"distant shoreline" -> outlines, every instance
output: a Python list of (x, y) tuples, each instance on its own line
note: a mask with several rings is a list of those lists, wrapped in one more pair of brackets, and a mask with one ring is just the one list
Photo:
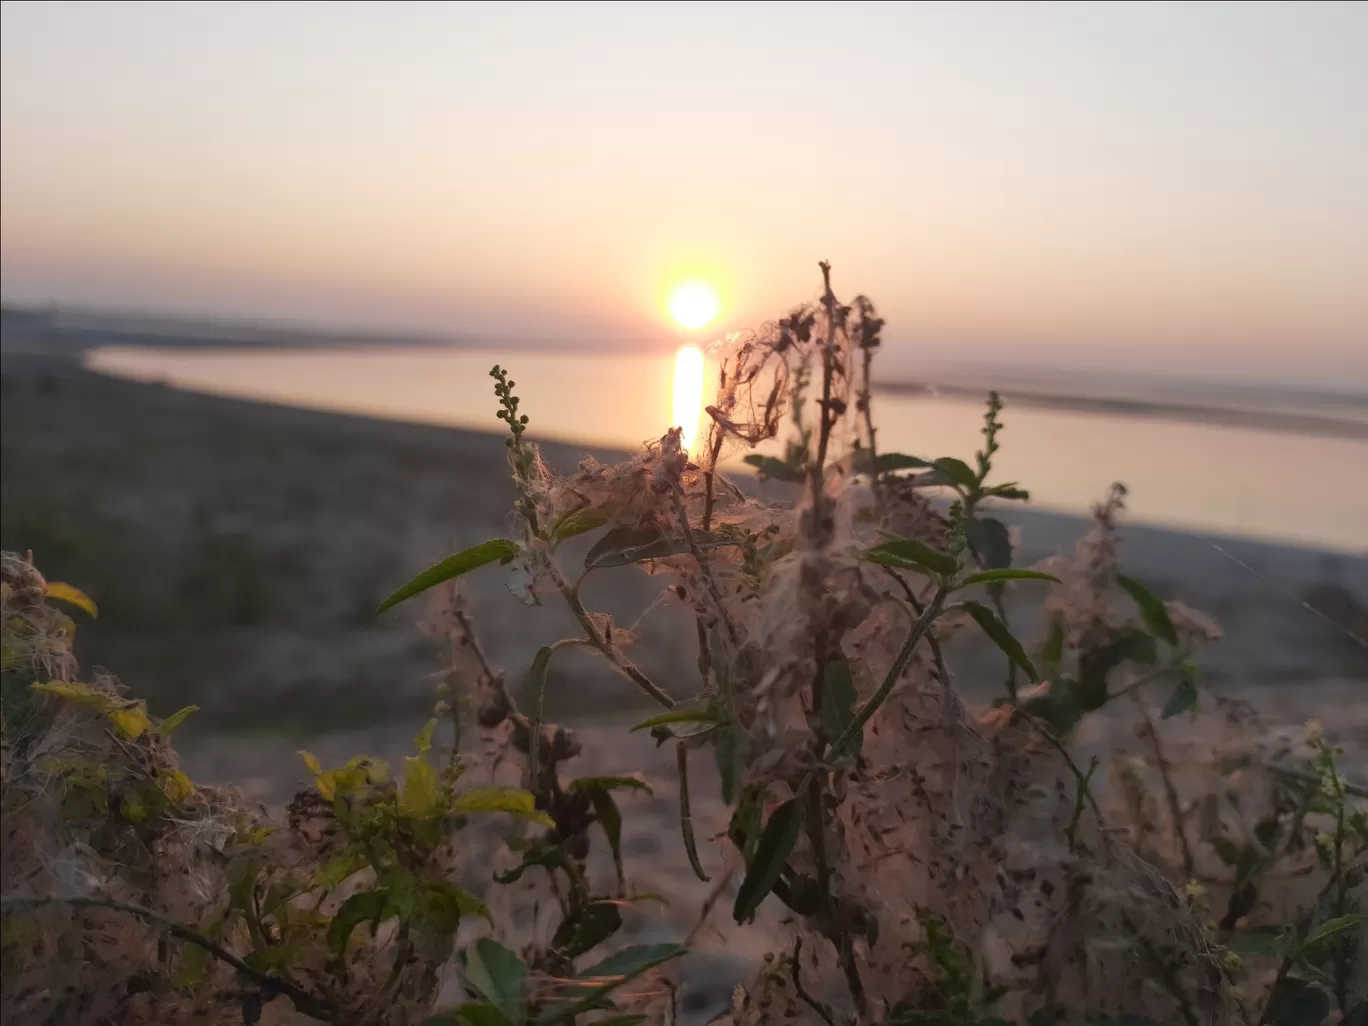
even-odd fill
[[(1292, 432), (1328, 437), (1368, 440), (1368, 421), (1273, 410), (1260, 410), (1189, 403), (1116, 397), (1096, 397), (1008, 388), (998, 390), (1005, 400), (1016, 406), (1071, 412), (1101, 413), (1114, 416), (1210, 424)], [(981, 400), (990, 390), (986, 387), (911, 381), (876, 383), (874, 391), (894, 394)]]

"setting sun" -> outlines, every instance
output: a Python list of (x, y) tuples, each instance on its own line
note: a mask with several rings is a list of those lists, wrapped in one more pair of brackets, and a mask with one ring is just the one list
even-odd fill
[(690, 330), (702, 329), (718, 315), (721, 304), (716, 290), (706, 283), (698, 282), (689, 282), (677, 286), (671, 293), (668, 304), (670, 314), (681, 327)]

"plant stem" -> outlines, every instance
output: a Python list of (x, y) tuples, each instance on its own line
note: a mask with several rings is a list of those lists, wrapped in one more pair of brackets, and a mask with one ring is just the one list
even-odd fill
[(864, 727), (887, 699), (911, 661), (918, 644), (941, 612), (948, 592), (945, 586), (941, 585), (912, 627), (907, 638), (880, 686), (872, 697), (863, 704), (852, 721), (831, 746), (832, 755), (838, 758), (843, 755), (855, 737), (860, 735)]
[(324, 1022), (337, 1022), (338, 1011), (332, 1004), (314, 996), (287, 980), (255, 969), (220, 945), (189, 928), (145, 907), (107, 899), (83, 897), (50, 897), (42, 898), (2, 897), (0, 903), (4, 907), (41, 907), (60, 904), (76, 908), (101, 908), (121, 912), (142, 920), (176, 938), (199, 947), (236, 970), (272, 996), (279, 994), (288, 997), (299, 1012)]
[(810, 471), (812, 498), (812, 529), (815, 540), (826, 535), (822, 526), (825, 516), (824, 471), (832, 424), (830, 408), (832, 385), (834, 374), (834, 356), (836, 325), (836, 300), (830, 284), (830, 264), (824, 261), (819, 264), (823, 275), (824, 291), (822, 303), (827, 315), (827, 337), (822, 349), (823, 364), (822, 379), (822, 397), (820, 403), (820, 423), (817, 455)]
[(802, 947), (802, 939), (798, 938), (795, 942), (792, 958), (793, 962), (792, 978), (796, 992), (800, 999), (817, 1013), (828, 1026), (836, 1026), (831, 1010), (824, 1004), (817, 1001), (808, 993), (801, 980), (800, 965), (800, 959)]
[(689, 521), (688, 512), (683, 500), (682, 487), (676, 484), (672, 492), (673, 505), (689, 550), (698, 565), (718, 616), (727, 630), (728, 636), (732, 643), (736, 644), (738, 640), (737, 630), (728, 613), (712, 573), (709, 561), (697, 541)]
[(1194, 865), (1194, 859), (1185, 829), (1185, 818), (1182, 812), (1180, 799), (1172, 778), (1171, 767), (1164, 752), (1152, 718), (1142, 702), (1137, 697), (1134, 702), (1143, 719), (1147, 738), (1150, 743), (1165, 791), (1166, 799), (1175, 834), (1180, 846), (1185, 879), (1191, 879)]
[(879, 475), (877, 469), (876, 431), (872, 418), (872, 379), (871, 375), (873, 352), (872, 347), (865, 345), (862, 354), (862, 390), (858, 401), (862, 409), (868, 441), (868, 450), (870, 465), (870, 482), (876, 505), (879, 503), (881, 491)]
[(648, 695), (667, 709), (673, 708), (676, 704), (672, 698), (637, 667), (618, 653), (596, 629), (574, 586), (552, 561), (549, 565), (549, 574), (564, 598), (581, 627), (588, 644), (607, 658), (619, 672), (635, 683)]

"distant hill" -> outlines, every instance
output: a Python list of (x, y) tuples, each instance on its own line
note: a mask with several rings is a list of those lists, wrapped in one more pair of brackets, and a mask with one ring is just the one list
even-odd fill
[(131, 345), (188, 348), (213, 347), (270, 347), (321, 348), (396, 345), (457, 345), (457, 339), (396, 333), (368, 334), (218, 320), (199, 320), (153, 315), (57, 308), (45, 309), (5, 305), (0, 311), (0, 346), (5, 352), (74, 359), (87, 350), (105, 345)]

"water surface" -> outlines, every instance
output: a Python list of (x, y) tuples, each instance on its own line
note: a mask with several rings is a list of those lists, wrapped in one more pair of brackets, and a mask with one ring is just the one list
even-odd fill
[[(1015, 480), (1031, 490), (1035, 507), (1082, 513), (1117, 480), (1127, 484), (1134, 520), (1186, 529), (1296, 543), (1357, 554), (1368, 553), (1368, 440), (1320, 437), (1253, 428), (1135, 418), (1096, 412), (1009, 407), (997, 465), (1000, 480)], [(108, 347), (91, 352), (86, 362), (94, 369), (132, 379), (160, 381), (184, 389), (334, 411), (492, 431), (500, 430), (489, 370), (495, 362), (511, 369), (533, 437), (628, 450), (659, 436), (670, 426), (674, 363), (673, 355), (416, 348), (183, 350), (166, 348)], [(929, 457), (952, 455), (969, 460), (981, 442), (982, 403), (963, 397), (879, 393), (874, 401), (880, 448)]]

